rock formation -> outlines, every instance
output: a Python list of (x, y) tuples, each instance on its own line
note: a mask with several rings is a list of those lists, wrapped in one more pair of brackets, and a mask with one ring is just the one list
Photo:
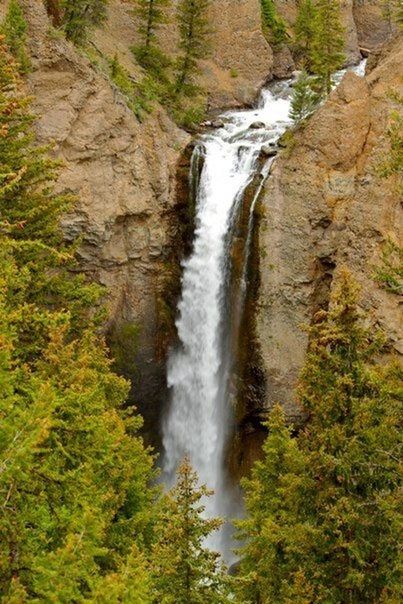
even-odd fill
[(379, 265), (382, 249), (388, 238), (402, 246), (402, 221), (401, 202), (392, 176), (387, 182), (376, 172), (389, 148), (387, 127), (396, 106), (391, 93), (401, 91), (403, 59), (403, 42), (400, 38), (379, 58), (377, 64), (364, 80), (349, 72), (323, 106), (306, 125), (295, 133), (287, 148), (278, 159), (266, 187), (259, 232), (260, 248), (260, 287), (257, 305), (257, 336), (266, 383), (266, 397), (261, 411), (267, 410), (275, 401), (282, 401), (291, 419), (299, 415), (294, 390), (307, 348), (307, 335), (301, 325), (309, 324), (315, 311), (328, 305), (329, 294), (342, 267), (347, 267), (362, 287), (362, 305), (371, 317), (374, 326), (381, 326), (386, 332), (392, 348), (403, 355), (401, 307), (399, 297), (384, 290), (373, 280), (375, 267)]

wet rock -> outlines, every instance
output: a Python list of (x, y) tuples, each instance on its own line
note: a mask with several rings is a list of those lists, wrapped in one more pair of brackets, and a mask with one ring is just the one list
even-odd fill
[(278, 148), (272, 145), (268, 144), (269, 145), (264, 145), (261, 149), (261, 154), (266, 157), (272, 157), (276, 156), (278, 152)]
[(266, 125), (264, 122), (260, 121), (256, 121), (252, 123), (251, 123), (249, 127), (251, 129), (263, 129), (267, 126)]

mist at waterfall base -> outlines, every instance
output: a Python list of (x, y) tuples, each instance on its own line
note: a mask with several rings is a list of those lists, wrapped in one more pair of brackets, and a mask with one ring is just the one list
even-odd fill
[[(222, 529), (212, 534), (205, 545), (220, 552), (228, 564), (235, 560), (231, 519), (243, 513), (239, 486), (233, 484), (227, 470), (226, 453), (228, 442), (233, 432), (233, 408), (236, 397), (233, 351), (235, 347), (229, 327), (233, 320), (229, 296), (231, 275), (230, 252), (232, 229), (242, 203), (245, 190), (255, 177), (261, 173), (261, 183), (267, 177), (272, 159), (268, 159), (263, 167), (259, 157), (264, 146), (275, 144), (290, 124), (289, 114), (292, 94), (292, 81), (282, 81), (262, 90), (257, 109), (227, 112), (221, 118), (224, 126), (200, 137), (195, 147), (192, 160), (192, 171), (198, 170), (202, 158), (201, 174), (191, 174), (192, 181), (196, 183), (195, 199), (196, 203), (195, 231), (192, 254), (183, 263), (182, 291), (176, 324), (180, 345), (169, 354), (167, 377), (171, 395), (169, 409), (162, 425), (163, 439), (162, 480), (166, 486), (174, 485), (176, 468), (187, 454), (200, 480), (215, 494), (204, 502), (207, 516), (219, 516), (226, 521)], [(251, 206), (250, 230), (253, 226), (253, 213), (256, 197)], [(239, 304), (234, 307), (239, 314), (243, 311)], [(250, 245), (250, 232), (247, 241)]]

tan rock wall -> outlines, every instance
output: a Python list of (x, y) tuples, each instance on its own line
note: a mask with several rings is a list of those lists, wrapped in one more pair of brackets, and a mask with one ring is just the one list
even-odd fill
[(380, 178), (376, 171), (389, 147), (386, 130), (394, 104), (389, 95), (390, 91), (401, 91), (403, 68), (403, 43), (400, 39), (365, 80), (348, 73), (341, 84), (303, 130), (297, 133), (291, 147), (278, 159), (266, 188), (260, 232), (261, 260), (261, 283), (257, 312), (257, 334), (267, 382), (266, 399), (263, 405), (267, 410), (276, 400), (283, 403), (290, 417), (298, 416), (294, 388), (306, 353), (307, 337), (301, 325), (309, 324), (315, 311), (327, 305), (329, 294), (341, 267), (347, 266), (362, 287), (362, 304), (374, 325), (380, 325), (386, 332), (394, 349), (403, 354), (402, 315), (398, 297), (381, 289), (373, 279), (374, 267), (379, 264), (382, 247), (389, 236), (402, 246), (402, 212), (401, 203), (392, 177), (387, 181)]
[(189, 141), (189, 136), (174, 125), (162, 109), (157, 109), (142, 125), (127, 107), (119, 92), (64, 40), (47, 36), (49, 25), (41, 2), (23, 1), (30, 27), (33, 70), (29, 77), (29, 86), (34, 97), (33, 110), (38, 116), (36, 127), (39, 142), (55, 143), (54, 155), (64, 162), (56, 188), (78, 196), (78, 204), (72, 213), (64, 218), (63, 227), (68, 239), (79, 235), (84, 239), (79, 254), (84, 271), (107, 287), (108, 324), (134, 322), (139, 328), (138, 352), (132, 363), (137, 372), (139, 388), (136, 394), (137, 402), (146, 401), (151, 409), (153, 398), (162, 395), (165, 381), (163, 360), (156, 355), (158, 321), (157, 303), (166, 266), (179, 226), (176, 219), (176, 175), (179, 158)]

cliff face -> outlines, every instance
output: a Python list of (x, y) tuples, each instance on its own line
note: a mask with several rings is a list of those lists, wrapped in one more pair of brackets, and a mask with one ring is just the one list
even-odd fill
[[(207, 92), (210, 109), (253, 102), (257, 89), (261, 87), (273, 69), (273, 52), (261, 32), (260, 0), (212, 0), (209, 19), (212, 24), (210, 39), (210, 57), (201, 63), (200, 83)], [(139, 43), (138, 26), (132, 4), (121, 0), (111, 0), (108, 9), (108, 22), (95, 36), (95, 43), (102, 51), (111, 56), (117, 51), (120, 57), (127, 57), (129, 69), (133, 69), (133, 62), (129, 48)], [(171, 56), (175, 55), (178, 39), (178, 33), (174, 16), (178, 0), (174, 0), (171, 4), (169, 22), (160, 26), (159, 41), (164, 51)]]
[(168, 270), (167, 263), (171, 253), (172, 241), (180, 237), (176, 178), (179, 159), (190, 137), (174, 125), (162, 109), (157, 110), (141, 125), (125, 104), (123, 97), (66, 41), (48, 35), (49, 24), (41, 2), (25, 1), (24, 6), (29, 24), (33, 70), (29, 77), (29, 88), (34, 97), (33, 111), (37, 115), (36, 130), (40, 142), (54, 142), (54, 153), (63, 163), (56, 189), (77, 194), (79, 201), (73, 212), (64, 218), (63, 227), (67, 238), (81, 236), (83, 241), (79, 253), (82, 269), (98, 282), (107, 287), (108, 328), (120, 330), (133, 324), (138, 325), (137, 348), (129, 351), (134, 357), (125, 361), (137, 369), (134, 377), (135, 399), (147, 418), (151, 416), (165, 385), (164, 362), (158, 355), (158, 330), (161, 326), (159, 299)]
[(295, 400), (294, 388), (307, 350), (307, 336), (301, 326), (310, 322), (316, 310), (327, 306), (330, 292), (342, 267), (347, 267), (362, 287), (362, 305), (368, 313), (374, 326), (379, 325), (387, 332), (392, 348), (403, 354), (399, 297), (380, 288), (373, 278), (375, 268), (380, 262), (382, 250), (388, 238), (402, 246), (402, 222), (401, 201), (395, 187), (394, 176), (384, 181), (376, 171), (391, 146), (386, 133), (392, 110), (396, 108), (390, 92), (400, 92), (403, 72), (403, 42), (400, 38), (381, 58), (364, 80), (351, 73), (346, 74), (341, 84), (304, 128), (296, 133), (288, 148), (278, 159), (266, 188), (259, 235), (261, 255), (260, 262), (260, 289), (257, 308), (257, 337), (266, 384), (266, 398), (260, 411), (265, 412), (276, 400), (283, 403), (290, 417), (298, 417), (300, 412)]

